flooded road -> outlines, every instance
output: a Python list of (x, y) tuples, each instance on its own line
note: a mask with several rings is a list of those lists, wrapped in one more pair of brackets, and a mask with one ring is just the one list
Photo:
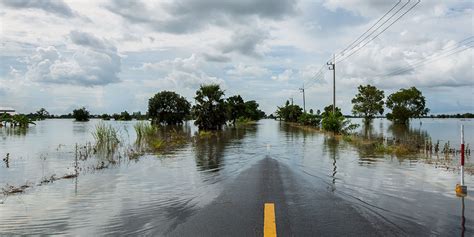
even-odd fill
[[(317, 132), (303, 130), (274, 120), (261, 120), (256, 124), (223, 131), (217, 136), (194, 139), (172, 152), (165, 154), (146, 154), (137, 160), (123, 159), (106, 169), (93, 169), (101, 159), (81, 160), (81, 170), (78, 178), (58, 180), (53, 183), (37, 186), (43, 178), (55, 174), (59, 176), (73, 172), (75, 145), (94, 141), (91, 132), (99, 121), (77, 123), (70, 120), (45, 120), (23, 132), (0, 128), (0, 157), (10, 154), (9, 169), (3, 163), (0, 167), (0, 186), (32, 184), (23, 194), (0, 196), (4, 203), (0, 205), (0, 234), (132, 235), (204, 235), (221, 234), (226, 230), (228, 235), (262, 235), (263, 223), (263, 202), (275, 202), (277, 230), (282, 235), (340, 234), (371, 235), (462, 236), (473, 236), (474, 204), (472, 190), (464, 200), (455, 196), (454, 187), (459, 179), (458, 171), (438, 166), (439, 162), (457, 163), (458, 158), (413, 156), (405, 157), (368, 153), (341, 139), (336, 139)], [(401, 132), (382, 119), (374, 121), (372, 131), (377, 134), (421, 133), (433, 140), (450, 140), (453, 145), (459, 144), (458, 125), (464, 123), (466, 131), (466, 143), (473, 143), (474, 121), (425, 119), (422, 124), (412, 123), (412, 129)], [(134, 122), (108, 122), (120, 129), (122, 143), (131, 144), (135, 139)], [(196, 133), (195, 127), (188, 125), (182, 129), (191, 136)], [(467, 175), (465, 181), (470, 191), (474, 182), (473, 176)], [(472, 166), (472, 156), (466, 162)]]

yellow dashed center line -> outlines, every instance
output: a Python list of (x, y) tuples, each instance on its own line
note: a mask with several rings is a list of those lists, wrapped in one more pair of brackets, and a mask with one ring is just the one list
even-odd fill
[(277, 236), (276, 231), (275, 212), (274, 204), (272, 203), (265, 203), (264, 206), (264, 237), (275, 237)]

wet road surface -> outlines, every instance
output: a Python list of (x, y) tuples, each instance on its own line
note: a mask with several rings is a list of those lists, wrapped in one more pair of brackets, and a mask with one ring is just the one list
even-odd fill
[(301, 179), (287, 167), (271, 157), (266, 157), (250, 168), (240, 174), (233, 183), (229, 184), (217, 198), (211, 203), (171, 231), (166, 235), (173, 236), (263, 236), (264, 218), (264, 203), (274, 203), (275, 211), (277, 235), (283, 236), (383, 236), (401, 234), (398, 230), (394, 229), (376, 218), (370, 218), (348, 202), (336, 196), (325, 182), (308, 183)]

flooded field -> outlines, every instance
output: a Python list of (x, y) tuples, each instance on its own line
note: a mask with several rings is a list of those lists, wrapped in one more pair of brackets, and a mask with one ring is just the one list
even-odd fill
[[(335, 139), (322, 133), (303, 130), (275, 120), (262, 120), (255, 124), (226, 129), (215, 136), (199, 137), (194, 126), (188, 122), (180, 131), (190, 137), (189, 141), (173, 150), (162, 153), (146, 153), (133, 160), (118, 154), (113, 162), (94, 155), (84, 160), (78, 160), (79, 176), (69, 179), (62, 179), (40, 185), (42, 181), (52, 176), (63, 177), (75, 172), (76, 145), (87, 146), (94, 143), (92, 132), (100, 120), (82, 123), (71, 120), (44, 120), (24, 131), (0, 127), (0, 157), (9, 156), (8, 168), (4, 161), (0, 166), (0, 187), (28, 185), (24, 193), (0, 196), (0, 234), (45, 234), (98, 235), (151, 234), (166, 235), (211, 203), (237, 176), (267, 156), (285, 165), (301, 178), (311, 183), (323, 183), (327, 189), (348, 202), (367, 215), (381, 220), (405, 234), (423, 236), (438, 235), (445, 236), (474, 235), (474, 198), (471, 191), (465, 199), (456, 197), (454, 191), (455, 184), (459, 182), (459, 171), (452, 168), (460, 161), (458, 156), (428, 156), (421, 154), (404, 157), (368, 153), (341, 139)], [(402, 129), (383, 119), (376, 119), (369, 128), (359, 127), (359, 133), (396, 137), (417, 134), (435, 141), (449, 142), (453, 148), (459, 147), (460, 139), (459, 130), (460, 124), (464, 124), (466, 133), (466, 144), (474, 144), (474, 120), (440, 119), (413, 120), (410, 129)], [(123, 150), (132, 149), (137, 136), (133, 127), (136, 121), (124, 122), (104, 121), (118, 129)], [(469, 190), (473, 190), (474, 176), (467, 175), (465, 180)], [(474, 161), (470, 155), (465, 163), (472, 166)], [(304, 207), (305, 203), (290, 203), (294, 206)]]

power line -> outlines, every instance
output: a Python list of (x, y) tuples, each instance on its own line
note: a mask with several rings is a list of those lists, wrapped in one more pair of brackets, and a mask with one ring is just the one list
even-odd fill
[[(413, 68), (432, 60), (437, 60), (438, 56), (440, 58), (447, 56), (442, 54), (444, 54), (449, 53), (455, 51), (460, 48), (464, 46), (469, 46), (473, 41), (474, 36), (470, 36), (458, 42), (454, 45), (450, 47), (440, 50), (441, 52), (440, 54), (436, 55), (437, 53), (436, 52), (429, 56), (423, 59), (418, 60), (409, 65), (408, 68)], [(380, 75), (378, 76), (387, 76), (400, 74), (399, 71), (406, 71), (407, 68), (400, 68), (386, 74)]]
[[(421, 60), (418, 62), (409, 66), (408, 68), (396, 70), (396, 71), (383, 75), (383, 77), (396, 76), (415, 69), (419, 67), (423, 66), (436, 61), (443, 58), (459, 53), (472, 48), (474, 47), (474, 45), (462, 45), (460, 46), (455, 48), (451, 50), (444, 52), (440, 55), (435, 56), (431, 58), (429, 58), (425, 60)], [(474, 42), (474, 41), (469, 42), (471, 43)]]
[[(341, 62), (345, 60), (363, 48), (369, 43), (375, 39), (381, 34), (383, 33), (394, 24), (397, 22), (404, 16), (409, 12), (421, 2), (421, 0), (418, 0), (417, 2), (406, 11), (403, 13), (386, 27), (372, 38), (364, 43), (364, 44), (355, 50), (350, 53), (350, 54), (343, 58), (338, 60), (337, 63)], [(406, 4), (400, 8), (403, 9)], [(406, 3), (408, 4), (410, 1), (410, 0)], [(397, 11), (395, 14), (396, 14), (399, 12)], [(377, 27), (376, 31), (378, 29)]]
[(401, 3), (401, 0), (399, 0), (395, 5), (380, 18), (368, 29), (356, 39), (351, 43), (344, 49), (336, 55), (344, 55), (342, 54), (357, 42), (367, 33), (372, 29), (384, 18), (394, 9)]

